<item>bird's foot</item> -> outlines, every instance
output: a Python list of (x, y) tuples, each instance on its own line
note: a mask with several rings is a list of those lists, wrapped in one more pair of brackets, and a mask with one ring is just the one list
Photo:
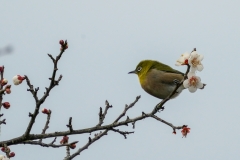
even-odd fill
[(173, 82), (177, 85), (181, 82), (177, 79), (174, 79)]
[(159, 107), (159, 105), (156, 109), (156, 112), (160, 112), (164, 110), (165, 109), (164, 106)]

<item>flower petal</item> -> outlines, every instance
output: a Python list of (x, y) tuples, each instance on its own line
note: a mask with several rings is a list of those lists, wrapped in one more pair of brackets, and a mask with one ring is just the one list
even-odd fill
[(201, 64), (197, 65), (197, 69), (198, 71), (202, 71), (204, 67), (202, 66), (204, 65)]
[(198, 57), (198, 53), (195, 51), (193, 51), (190, 56), (190, 58), (197, 58)]
[(180, 55), (186, 59), (188, 59), (190, 56), (191, 55), (187, 52), (183, 53), (182, 55)]
[(180, 62), (176, 61), (175, 65), (177, 66), (181, 66), (182, 64)]
[(190, 70), (190, 72), (195, 73), (197, 69), (196, 67), (191, 67)]
[(190, 56), (190, 54), (186, 52), (185, 53), (184, 52), (176, 62), (175, 65), (177, 66), (184, 65), (188, 64), (188, 60)]
[(176, 61), (176, 65), (178, 62), (180, 65), (184, 64), (185, 59), (182, 57), (181, 57)]
[(199, 82), (196, 87), (199, 88), (203, 88), (203, 83)]
[(196, 77), (199, 83), (200, 81), (201, 83), (201, 78), (197, 76)]
[(189, 88), (190, 84), (189, 86), (189, 82), (188, 79), (183, 82), (183, 86), (186, 88)]
[(191, 76), (196, 76), (195, 72), (189, 72), (187, 76), (189, 77), (187, 78), (193, 77)]
[(193, 93), (198, 89), (196, 87), (192, 86), (191, 86), (188, 88), (191, 93)]
[(204, 56), (203, 55), (199, 55), (198, 60), (201, 61), (203, 60)]

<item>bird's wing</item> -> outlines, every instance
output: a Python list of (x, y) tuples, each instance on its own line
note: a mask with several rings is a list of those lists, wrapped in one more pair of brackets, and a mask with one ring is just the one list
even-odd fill
[(183, 75), (178, 73), (165, 72), (164, 74), (163, 72), (163, 77), (165, 78), (161, 78), (162, 83), (175, 85), (176, 83), (180, 83), (183, 78)]
[(181, 72), (180, 73), (176, 72), (178, 73), (174, 72), (175, 73), (165, 71), (161, 71), (156, 69), (152, 69), (150, 73), (151, 73), (151, 77), (160, 82), (166, 84), (170, 85), (174, 85), (179, 82), (183, 79), (183, 76)]
[(175, 70), (171, 68), (171, 70), (164, 70), (165, 72), (178, 74), (183, 75), (185, 75), (183, 73), (177, 70)]
[(166, 72), (179, 74), (184, 75), (183, 73), (170, 67), (170, 66), (164, 64), (160, 62), (155, 62), (150, 69), (156, 69), (161, 71), (165, 71)]

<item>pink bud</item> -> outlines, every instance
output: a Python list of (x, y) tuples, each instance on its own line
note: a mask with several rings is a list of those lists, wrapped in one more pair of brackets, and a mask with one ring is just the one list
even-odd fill
[(74, 143), (69, 146), (72, 150), (73, 149), (76, 148), (76, 144)]
[(23, 77), (19, 75), (16, 76), (18, 76), (18, 80), (22, 81), (26, 78), (23, 76)]
[(9, 157), (14, 157), (15, 155), (14, 151), (13, 153), (12, 151), (9, 155)]
[(8, 85), (4, 88), (9, 89), (11, 88), (11, 85)]
[(60, 144), (64, 144), (68, 143), (68, 141), (69, 137), (67, 136), (63, 136), (62, 141), (61, 139)]
[(44, 108), (42, 109), (42, 113), (47, 114), (51, 113), (50, 112), (48, 109)]
[(3, 79), (1, 82), (2, 87), (3, 86), (7, 84), (8, 82), (8, 80), (7, 79)]
[(62, 39), (61, 41), (60, 39), (59, 44), (64, 45), (64, 41)]
[(7, 94), (10, 94), (11, 92), (10, 88), (6, 88), (6, 90), (5, 90)]
[(10, 103), (9, 102), (6, 102), (2, 103), (2, 105), (5, 109), (9, 109), (10, 107)]
[(0, 66), (0, 72), (3, 72), (4, 68), (3, 66)]
[(2, 152), (6, 152), (9, 151), (10, 153), (10, 148), (8, 147), (6, 148), (2, 147), (1, 150)]

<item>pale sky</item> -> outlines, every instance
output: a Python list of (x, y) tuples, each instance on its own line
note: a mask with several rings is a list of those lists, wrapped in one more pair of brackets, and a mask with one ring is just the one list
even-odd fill
[[(57, 56), (60, 47), (58, 43), (60, 39), (68, 39), (69, 47), (60, 60), (58, 74), (62, 74), (63, 78), (59, 86), (53, 89), (50, 95), (41, 108), (50, 108), (52, 112), (50, 127), (46, 132), (66, 131), (69, 117), (73, 117), (73, 129), (79, 129), (95, 126), (98, 122), (98, 114), (100, 106), (104, 107), (106, 99), (114, 106), (109, 111), (104, 124), (110, 124), (123, 110), (125, 105), (134, 101), (136, 96), (141, 95), (141, 100), (126, 114), (131, 118), (141, 115), (142, 110), (148, 114), (160, 100), (148, 94), (141, 88), (136, 75), (129, 75), (128, 72), (133, 70), (140, 61), (146, 59), (157, 60), (183, 72), (187, 68), (174, 66), (175, 62), (182, 53), (191, 51), (196, 47), (198, 52), (204, 55), (204, 70), (197, 73), (207, 85), (205, 89), (192, 94), (186, 90), (178, 97), (165, 104), (165, 110), (157, 115), (167, 121), (177, 126), (185, 124), (191, 128), (191, 133), (183, 139), (180, 130), (174, 135), (171, 128), (155, 120), (150, 118), (137, 122), (134, 130), (130, 127), (120, 127), (121, 130), (136, 131), (125, 140), (122, 135), (111, 132), (84, 151), (76, 160), (110, 160), (114, 159), (119, 160), (156, 160), (161, 159), (170, 160), (189, 159), (200, 160), (204, 159), (223, 160), (229, 159), (234, 160), (240, 157), (239, 147), (240, 117), (239, 92), (240, 86), (239, 65), (240, 27), (239, 10), (240, 2), (235, 0), (229, 1), (218, 0), (212, 1), (195, 1), (185, 0), (181, 1), (137, 0), (118, 0), (114, 1), (106, 0), (68, 1), (2, 1), (0, 6), (1, 12), (0, 16), (1, 22), (0, 28), (1, 34), (0, 40), (1, 48), (10, 45), (14, 47), (13, 53), (9, 55), (1, 55), (0, 65), (5, 65), (5, 77), (12, 84), (11, 78), (16, 74), (27, 75), (35, 87), (40, 87), (39, 96), (41, 96), (49, 84), (49, 78), (52, 72), (52, 62), (46, 53)], [(9, 110), (2, 110), (7, 121), (7, 125), (1, 125), (1, 141), (23, 135), (29, 121), (28, 113), (34, 111), (34, 100), (32, 96), (27, 90), (27, 86), (25, 82), (19, 86), (12, 86), (12, 93), (4, 97), (3, 102), (9, 101), (12, 105)], [(9, 146), (16, 154), (15, 159), (54, 160), (64, 159), (66, 151), (64, 147), (56, 149), (29, 145)], [(40, 113), (36, 120), (32, 133), (37, 134), (41, 133), (47, 117)], [(81, 147), (87, 143), (89, 134), (83, 135), (70, 136), (70, 141), (79, 141), (76, 148)], [(42, 141), (49, 143), (52, 139)]]

